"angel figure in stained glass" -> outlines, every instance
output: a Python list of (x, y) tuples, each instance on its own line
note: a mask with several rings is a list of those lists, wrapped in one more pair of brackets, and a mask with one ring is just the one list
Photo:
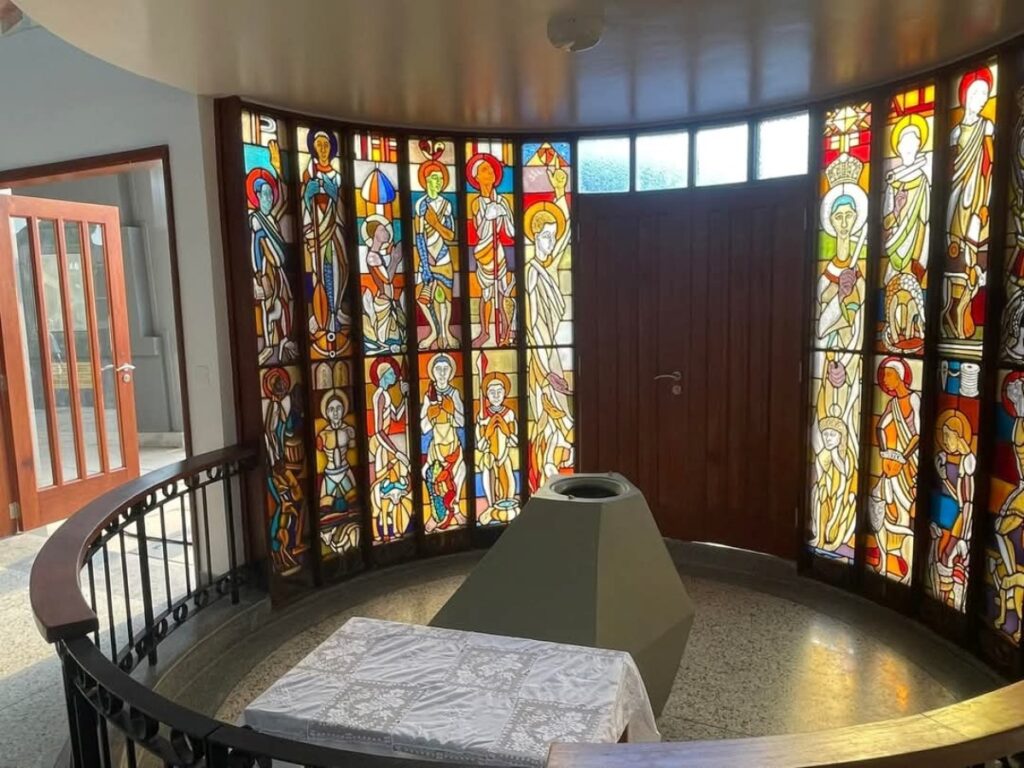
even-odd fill
[(349, 266), (345, 250), (340, 197), (341, 174), (331, 163), (338, 155), (337, 139), (334, 134), (323, 131), (310, 131), (307, 141), (310, 157), (302, 178), (303, 220), (303, 234), (311, 261), (313, 311), (309, 319), (309, 331), (313, 334), (323, 332), (332, 338), (346, 327), (350, 322), (342, 306), (348, 280)]
[(455, 223), (452, 203), (442, 193), (449, 185), (449, 172), (446, 166), (437, 159), (444, 150), (443, 144), (438, 151), (431, 145), (431, 153), (418, 169), (419, 183), (425, 191), (414, 203), (414, 219), (413, 226), (419, 262), (420, 282), (417, 297), (429, 326), (429, 334), (423, 341), (422, 348), (453, 348), (457, 343), (449, 332), (455, 276), (450, 246), (455, 240)]
[(481, 386), (485, 396), (479, 407), (475, 428), (479, 469), (482, 475), (482, 482), (486, 506), (478, 521), (481, 525), (510, 522), (519, 512), (518, 491), (514, 468), (513, 451), (519, 446), (515, 414), (505, 401), (511, 387), (510, 377), (500, 372), (486, 372), (485, 357), (480, 357), (480, 373)]
[[(371, 488), (371, 499), (374, 512), (374, 536), (376, 540), (387, 541), (400, 537), (404, 534), (409, 522), (411, 505), (409, 482), (410, 461), (405, 449), (397, 442), (405, 440), (408, 385), (402, 380), (399, 364), (392, 357), (383, 357), (376, 360), (371, 369), (371, 380), (375, 388), (372, 398), (372, 433), (370, 439), (370, 449), (373, 459), (373, 482)], [(392, 395), (392, 389), (397, 386), (402, 391), (397, 403)]]
[(455, 371), (455, 362), (449, 354), (439, 353), (431, 359), (428, 368), (430, 383), (424, 395), (420, 414), (422, 435), (429, 443), (422, 472), (428, 494), (429, 512), (425, 525), (426, 533), (464, 524), (466, 519), (460, 507), (460, 497), (465, 481), (466, 474), (461, 433), (465, 426), (465, 414), (461, 395), (452, 382)]
[(923, 347), (925, 307), (921, 282), (926, 274), (931, 184), (928, 175), (928, 157), (920, 152), (928, 139), (928, 123), (920, 114), (908, 114), (899, 119), (890, 133), (892, 149), (900, 159), (900, 164), (886, 175), (886, 186), (883, 208), (884, 249), (888, 261), (885, 276), (885, 330), (882, 341), (890, 351), (917, 352)]
[(877, 423), (877, 443), (881, 460), (881, 475), (870, 500), (872, 526), (875, 532), (878, 549), (878, 561), (883, 572), (909, 582), (913, 543), (912, 515), (917, 489), (920, 406), (920, 396), (911, 390), (912, 372), (906, 361), (896, 357), (887, 357), (878, 367), (878, 386), (888, 398)]
[(490, 330), (493, 318), (496, 344), (503, 345), (509, 344), (513, 330), (515, 304), (511, 296), (511, 279), (503, 243), (516, 235), (513, 213), (507, 199), (496, 191), (504, 170), (494, 155), (478, 153), (469, 160), (467, 167), (468, 182), (480, 192), (473, 200), (471, 214), (478, 239), (474, 249), (476, 275), (481, 291), (481, 329), (473, 344), (478, 347), (490, 339)]
[(402, 311), (400, 301), (396, 294), (394, 279), (401, 262), (393, 252), (394, 236), (391, 222), (383, 215), (373, 214), (365, 218), (362, 227), (362, 236), (367, 247), (366, 264), (373, 281), (373, 290), (363, 294), (366, 316), (373, 319), (369, 327), (364, 327), (364, 338), (378, 351), (398, 352), (404, 345)]
[(1013, 419), (1011, 437), (1017, 477), (1017, 486), (1007, 497), (998, 511), (995, 538), (998, 557), (990, 559), (990, 571), (996, 591), (999, 613), (995, 623), (1000, 627), (1006, 627), (1008, 610), (1012, 610), (1016, 617), (1016, 627), (1013, 633), (1014, 641), (1020, 643), (1024, 616), (1024, 571), (1019, 570), (1017, 553), (1024, 545), (1021, 534), (1024, 529), (1024, 372), (1014, 372), (1007, 375), (1003, 383), (1002, 403), (1005, 410)]
[(972, 301), (985, 283), (986, 275), (978, 260), (979, 251), (987, 238), (995, 130), (993, 122), (981, 114), (989, 99), (993, 84), (991, 69), (983, 67), (963, 75), (958, 88), (959, 102), (964, 115), (951, 132), (949, 141), (953, 156), (953, 168), (946, 220), (947, 228), (947, 260), (944, 282), (943, 330), (950, 338), (969, 339), (975, 334), (975, 322), (971, 310)]
[(260, 366), (272, 360), (282, 363), (290, 361), (298, 356), (297, 345), (290, 338), (293, 307), (292, 293), (285, 270), (286, 256), (285, 240), (280, 228), (280, 218), (284, 212), (285, 202), (280, 189), (281, 169), (280, 152), (276, 141), (270, 141), (269, 150), (273, 172), (264, 168), (255, 168), (248, 175), (246, 184), (249, 207), (250, 247), (254, 279), (253, 294), (258, 303), (257, 310), (263, 337), (263, 345), (258, 357)]

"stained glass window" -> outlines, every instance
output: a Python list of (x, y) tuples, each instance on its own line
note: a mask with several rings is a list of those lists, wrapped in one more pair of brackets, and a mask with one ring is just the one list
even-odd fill
[(919, 445), (921, 413), (922, 360), (891, 355), (875, 359), (874, 392), (871, 422), (870, 481), (868, 504), (869, 528), (866, 535), (866, 563), (871, 569), (896, 581), (909, 585), (913, 566), (914, 522), (918, 483)]
[(529, 351), (527, 355), (528, 487), (532, 493), (551, 475), (570, 473), (574, 466), (574, 441), (572, 323), (572, 222), (571, 149), (567, 142), (523, 143), (522, 174), (525, 302), (526, 306), (525, 333)]
[(469, 287), (470, 315), (474, 347), (510, 347), (515, 345), (517, 329), (517, 295), (515, 253), (516, 224), (514, 216), (514, 148), (512, 143), (498, 140), (471, 140), (466, 143), (466, 213), (467, 247), (469, 251)]
[(758, 124), (757, 155), (757, 179), (766, 179), (806, 174), (807, 170), (809, 138), (809, 116), (806, 111), (796, 114), (762, 120)]
[(408, 380), (403, 358), (386, 355), (365, 358), (366, 411), (366, 433), (368, 438), (369, 468), (369, 489), (373, 542), (379, 544), (391, 542), (413, 533), (411, 470), (409, 444), (409, 425)]
[(585, 193), (605, 193), (628, 192), (630, 188), (630, 137), (613, 137), (609, 138), (581, 139), (578, 143), (580, 192)]
[(748, 127), (746, 122), (733, 125), (701, 129), (696, 133), (695, 160), (695, 185), (704, 186), (745, 182), (748, 177)]
[(495, 525), (510, 522), (519, 514), (521, 502), (521, 481), (519, 439), (519, 387), (517, 365), (517, 352), (513, 350), (480, 350), (473, 352), (473, 371), (474, 391), (479, 394), (473, 408), (476, 479), (475, 480), (476, 518), (478, 525)]
[(980, 396), (979, 388), (980, 366), (972, 361), (943, 359), (939, 364), (939, 383), (935, 427), (935, 439), (931, 459), (937, 471), (938, 486), (931, 490), (928, 559), (928, 575), (925, 587), (929, 594), (960, 611), (964, 610), (970, 569), (970, 543), (974, 512), (975, 477), (977, 461)]
[(818, 189), (820, 194), (813, 335), (811, 427), (812, 470), (808, 537), (810, 546), (822, 555), (847, 561), (853, 560), (857, 502), (860, 485), (860, 431), (862, 376), (861, 343), (863, 336), (867, 222), (871, 127), (870, 103), (853, 103), (826, 112), (823, 136), (823, 168)]
[(463, 356), (458, 352), (436, 352), (419, 355), (420, 425), (424, 528), (427, 534), (465, 526), (467, 518), (467, 442)]
[(994, 60), (989, 64), (966, 71), (952, 80), (949, 143), (951, 163), (947, 177), (949, 185), (945, 222), (944, 284), (939, 347), (943, 354), (981, 359), (985, 320), (991, 190), (995, 147), (995, 123), (997, 75)]
[(1006, 301), (1002, 322), (1001, 358), (1007, 364), (1024, 365), (1024, 106), (1024, 85), (1018, 89), (1014, 102), (1017, 107), (1011, 139), (1012, 152), (1008, 201), (1007, 232), (1007, 249), (1005, 259), (1005, 279)]
[(635, 142), (636, 166), (635, 171), (635, 190), (640, 191), (647, 191), (682, 188), (688, 186), (689, 144), (689, 133), (685, 131), (679, 132), (637, 135)]
[(272, 564), (277, 574), (288, 575), (298, 572), (306, 561), (308, 548), (308, 509), (303, 487), (308, 473), (304, 439), (303, 373), (298, 366), (300, 329), (294, 322), (297, 308), (293, 292), (293, 275), (298, 266), (289, 262), (295, 240), (294, 222), (288, 212), (290, 174), (288, 133), (276, 118), (243, 109), (242, 116), (243, 153), (257, 353), (261, 389), (265, 447), (268, 465), (267, 522)]

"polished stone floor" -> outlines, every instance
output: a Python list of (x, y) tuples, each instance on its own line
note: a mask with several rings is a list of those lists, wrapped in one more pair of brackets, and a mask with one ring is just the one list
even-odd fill
[[(893, 718), (940, 707), (996, 687), (1001, 681), (977, 662), (912, 622), (860, 599), (796, 576), (791, 566), (773, 559), (714, 547), (674, 544), (670, 545), (698, 613), (669, 701), (658, 723), (666, 740), (712, 739), (806, 731)], [(232, 664), (248, 670), (224, 701), (217, 714), (230, 723), (237, 720), (245, 706), (352, 615), (426, 624), (473, 566), (477, 554), (410, 565), (397, 572), (370, 574), (286, 613), (262, 629), (260, 645), (249, 652), (244, 642), (231, 650)], [(277, 634), (277, 647), (268, 650), (266, 643)]]

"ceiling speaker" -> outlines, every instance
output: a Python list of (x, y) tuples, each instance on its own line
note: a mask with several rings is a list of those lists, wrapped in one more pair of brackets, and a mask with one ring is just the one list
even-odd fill
[(548, 38), (553, 46), (563, 51), (574, 52), (583, 51), (594, 47), (600, 41), (604, 26), (604, 20), (601, 14), (571, 11), (557, 13), (550, 18), (547, 27)]

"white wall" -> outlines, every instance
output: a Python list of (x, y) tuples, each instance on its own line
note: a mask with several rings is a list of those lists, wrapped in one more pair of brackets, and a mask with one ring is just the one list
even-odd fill
[(79, 51), (41, 28), (34, 28), (0, 39), (0, 169), (4, 170), (165, 144), (169, 146), (182, 301), (183, 329), (193, 445), (196, 454), (235, 442), (235, 427), (226, 300), (217, 193), (212, 102), (128, 73)]

